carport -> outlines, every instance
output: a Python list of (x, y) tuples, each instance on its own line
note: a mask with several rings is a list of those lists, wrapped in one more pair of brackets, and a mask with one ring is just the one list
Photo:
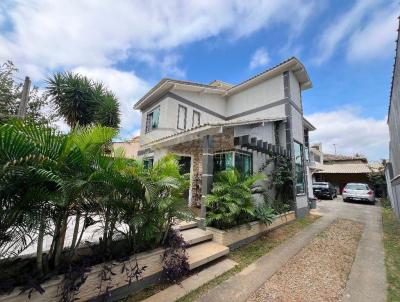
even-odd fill
[(341, 194), (344, 187), (347, 183), (352, 182), (369, 183), (369, 178), (368, 176), (371, 171), (367, 164), (362, 163), (352, 164), (348, 163), (338, 164), (327, 164), (323, 165), (316, 162), (316, 167), (318, 170), (314, 173), (316, 182), (320, 181), (329, 182), (334, 185), (339, 194)]

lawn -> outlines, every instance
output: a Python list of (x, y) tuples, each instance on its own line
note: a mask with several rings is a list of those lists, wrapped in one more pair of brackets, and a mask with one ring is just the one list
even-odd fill
[(386, 270), (388, 286), (388, 294), (387, 301), (400, 301), (400, 221), (396, 217), (392, 209), (386, 208), (382, 208), (382, 216), (384, 237), (385, 259)]
[[(257, 240), (230, 253), (227, 257), (237, 262), (237, 266), (220, 276), (205, 284), (196, 290), (178, 300), (180, 302), (192, 301), (205, 292), (221, 283), (242, 270), (249, 265), (288, 239), (292, 237), (297, 233), (312, 223), (320, 217), (312, 214), (304, 218), (296, 220), (270, 232), (269, 232)], [(140, 292), (135, 295), (130, 297), (127, 301), (140, 301), (169, 286), (164, 284), (151, 287)]]

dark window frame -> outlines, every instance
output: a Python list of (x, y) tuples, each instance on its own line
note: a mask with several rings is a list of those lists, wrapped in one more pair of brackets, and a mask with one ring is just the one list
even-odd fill
[(147, 157), (143, 159), (143, 164), (145, 169), (149, 169), (149, 168), (151, 169), (153, 167), (154, 163), (154, 157)]
[(159, 121), (160, 117), (160, 115), (159, 113), (157, 127), (153, 127), (153, 121), (154, 113), (157, 109), (158, 110), (160, 111), (160, 107), (159, 105), (155, 107), (146, 114), (145, 129), (145, 133), (148, 133), (158, 128)]
[[(238, 155), (248, 156), (250, 160), (249, 168), (249, 172), (248, 175), (252, 175), (254, 171), (253, 168), (254, 161), (253, 157), (253, 153), (240, 149), (235, 149), (230, 149), (218, 151), (213, 154), (214, 162), (214, 174), (215, 174), (221, 171), (227, 170), (226, 166), (221, 169), (216, 169), (216, 165), (215, 161), (216, 157), (227, 156), (224, 154), (231, 153), (231, 158), (232, 160), (230, 168), (236, 169), (240, 172), (242, 173), (244, 171), (240, 171), (240, 167), (237, 166), (237, 162), (236, 160)], [(226, 165), (226, 163), (223, 164)]]
[(193, 110), (192, 119), (192, 128), (194, 128), (195, 127), (194, 123), (195, 125), (195, 114), (198, 114), (198, 125), (197, 123), (196, 127), (198, 126), (200, 126), (201, 118), (201, 113), (199, 111)]
[[(178, 112), (177, 125), (177, 129), (182, 130), (186, 130), (187, 122), (187, 107), (184, 106), (179, 104), (178, 107)], [(184, 128), (180, 128), (179, 126), (180, 116), (180, 108), (183, 108), (185, 113), (184, 120)]]

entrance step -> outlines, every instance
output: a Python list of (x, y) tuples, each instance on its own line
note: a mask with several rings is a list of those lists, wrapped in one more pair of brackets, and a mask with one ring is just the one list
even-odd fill
[(188, 255), (189, 269), (191, 270), (212, 261), (228, 254), (230, 249), (227, 247), (212, 241), (208, 241), (189, 247), (187, 250)]
[(213, 234), (209, 231), (206, 231), (199, 228), (190, 228), (192, 229), (188, 229), (181, 231), (181, 234), (183, 238), (188, 245), (192, 245), (209, 240), (213, 238)]
[(181, 231), (189, 229), (196, 228), (198, 225), (197, 221), (181, 221), (174, 227)]

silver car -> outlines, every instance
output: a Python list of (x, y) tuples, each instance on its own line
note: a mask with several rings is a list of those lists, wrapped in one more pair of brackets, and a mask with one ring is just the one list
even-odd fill
[(370, 203), (373, 204), (375, 203), (375, 195), (374, 191), (370, 189), (368, 185), (364, 183), (348, 183), (343, 190), (342, 195), (344, 201), (346, 202), (351, 200), (356, 201), (365, 201)]

